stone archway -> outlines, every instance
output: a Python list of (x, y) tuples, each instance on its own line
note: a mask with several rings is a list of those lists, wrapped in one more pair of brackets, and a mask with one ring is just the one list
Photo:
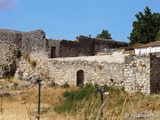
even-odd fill
[(84, 84), (84, 71), (83, 70), (79, 70), (78, 72), (77, 70), (77, 87), (83, 86)]

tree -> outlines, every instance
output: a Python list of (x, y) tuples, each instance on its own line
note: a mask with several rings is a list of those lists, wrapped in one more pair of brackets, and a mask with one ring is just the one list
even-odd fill
[(160, 31), (159, 29), (156, 39), (156, 41), (160, 41)]
[(147, 43), (151, 42), (156, 41), (157, 36), (160, 29), (160, 13), (153, 13), (152, 14), (151, 9), (150, 9), (146, 6), (145, 10), (144, 8), (144, 13), (140, 12), (134, 16), (138, 19), (137, 20), (133, 22), (133, 28), (129, 38), (130, 40), (130, 44), (143, 43)]
[(103, 30), (100, 35), (99, 33), (96, 37), (97, 38), (110, 39), (112, 39), (111, 34), (109, 34), (108, 30)]

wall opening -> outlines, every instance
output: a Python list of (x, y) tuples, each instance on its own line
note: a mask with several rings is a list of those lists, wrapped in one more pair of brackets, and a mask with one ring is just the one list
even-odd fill
[(83, 86), (84, 84), (84, 71), (83, 70), (79, 70), (78, 72), (77, 70), (77, 87)]
[(56, 56), (56, 47), (52, 46), (51, 49), (51, 58), (55, 58)]

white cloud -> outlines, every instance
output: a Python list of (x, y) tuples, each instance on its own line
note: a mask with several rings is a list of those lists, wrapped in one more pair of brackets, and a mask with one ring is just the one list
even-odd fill
[(17, 5), (17, 0), (0, 0), (0, 10), (7, 10), (15, 8)]

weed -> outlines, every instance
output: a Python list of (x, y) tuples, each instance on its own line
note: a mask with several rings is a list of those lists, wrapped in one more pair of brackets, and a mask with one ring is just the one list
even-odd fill
[(62, 88), (69, 88), (71, 86), (67, 83), (66, 83), (62, 85)]
[(14, 54), (18, 60), (21, 56), (22, 56), (21, 51), (18, 49), (14, 51)]

